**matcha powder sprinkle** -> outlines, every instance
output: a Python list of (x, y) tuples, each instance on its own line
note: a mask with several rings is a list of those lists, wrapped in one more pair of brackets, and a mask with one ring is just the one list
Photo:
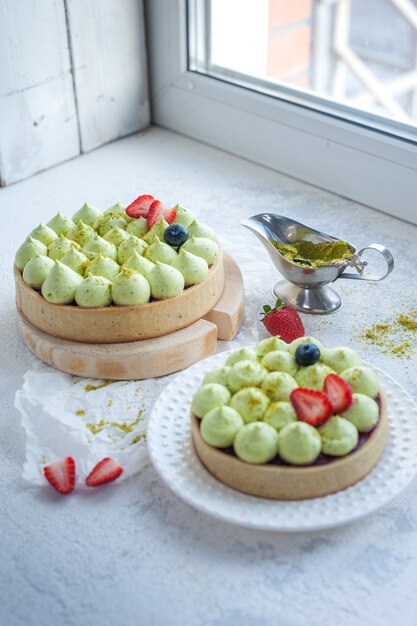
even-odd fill
[(375, 323), (369, 328), (362, 331), (359, 337), (368, 343), (379, 347), (382, 353), (390, 356), (408, 358), (414, 353), (417, 346), (417, 307), (405, 313), (399, 313), (392, 317), (380, 323)]

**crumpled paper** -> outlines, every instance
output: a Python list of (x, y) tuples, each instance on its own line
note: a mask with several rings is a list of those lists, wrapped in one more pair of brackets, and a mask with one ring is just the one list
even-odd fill
[(146, 426), (149, 413), (157, 393), (158, 385), (155, 380), (139, 381), (103, 381), (72, 376), (58, 371), (36, 360), (33, 368), (25, 374), (23, 387), (16, 393), (15, 405), (21, 414), (22, 425), (26, 432), (26, 457), (23, 470), (24, 478), (34, 484), (44, 484), (43, 471), (44, 465), (66, 456), (72, 456), (76, 462), (78, 482), (82, 483), (97, 462), (108, 456), (118, 461), (125, 468), (120, 480), (131, 476), (148, 462), (146, 447)]
[[(161, 391), (174, 378), (175, 374), (159, 378), (139, 381), (103, 381), (72, 376), (49, 367), (34, 357), (33, 366), (25, 375), (23, 387), (16, 392), (15, 405), (21, 415), (21, 422), (26, 434), (26, 456), (23, 469), (23, 477), (33, 484), (44, 485), (43, 466), (66, 456), (72, 456), (76, 462), (78, 484), (83, 484), (85, 479), (97, 462), (108, 456), (118, 461), (125, 470), (118, 480), (127, 478), (141, 469), (148, 461), (146, 446), (146, 426), (154, 402)], [(246, 315), (238, 335), (232, 342), (218, 341), (218, 352), (256, 343), (265, 332), (259, 318), (260, 304), (271, 299), (270, 294), (259, 287), (263, 264), (259, 257), (259, 249), (253, 250), (243, 244), (243, 238), (235, 235), (227, 242), (227, 236), (222, 238), (223, 246), (231, 252), (241, 268), (246, 267), (250, 270), (245, 278), (246, 306)]]

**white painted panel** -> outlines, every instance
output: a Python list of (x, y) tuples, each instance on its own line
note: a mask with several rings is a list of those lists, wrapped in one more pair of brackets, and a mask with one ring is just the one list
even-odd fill
[(67, 33), (63, 0), (40, 2), (33, 0), (0, 0), (0, 47), (1, 53), (0, 96), (25, 89), (40, 84), (70, 71), (70, 61), (67, 42)]
[(22, 91), (0, 99), (0, 170), (2, 186), (28, 177), (35, 173), (73, 157), (79, 155), (79, 143), (76, 116), (74, 107), (72, 78), (69, 74), (46, 82), (41, 85)]
[(149, 109), (144, 28), (143, 5), (141, 0), (67, 0), (68, 17), (71, 34), (70, 38), (81, 138), (82, 151), (87, 151), (104, 143), (145, 128), (149, 125)]
[(2, 185), (10, 184), (79, 154), (79, 139), (70, 64), (64, 2), (60, 0), (49, 1), (23, 0), (0, 0), (0, 180)]

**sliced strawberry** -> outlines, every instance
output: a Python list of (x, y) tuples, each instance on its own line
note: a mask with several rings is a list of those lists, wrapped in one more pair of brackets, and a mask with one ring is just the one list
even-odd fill
[(160, 217), (162, 215), (168, 224), (172, 223), (176, 216), (176, 210), (167, 206), (160, 201), (156, 199), (150, 206), (147, 218), (147, 225), (149, 229), (156, 224)]
[(150, 195), (142, 195), (137, 198), (127, 207), (125, 212), (129, 217), (138, 219), (140, 217), (147, 217), (149, 209), (151, 205), (154, 201), (154, 197)]
[(165, 221), (169, 224), (171, 224), (174, 220), (176, 216), (176, 210), (173, 208), (168, 208), (170, 209), (164, 210), (163, 214)]
[(103, 459), (95, 466), (86, 479), (87, 486), (92, 487), (97, 487), (115, 480), (123, 473), (123, 469), (114, 459), (107, 457)]
[(44, 467), (44, 474), (49, 483), (61, 494), (66, 495), (73, 491), (75, 484), (75, 463), (72, 457), (66, 457)]
[(323, 390), (329, 399), (334, 413), (340, 413), (346, 410), (352, 403), (352, 388), (347, 382), (336, 374), (330, 374), (325, 378)]
[(290, 399), (299, 420), (303, 421), (313, 426), (319, 426), (332, 416), (332, 406), (330, 400), (323, 392), (306, 388), (297, 388), (290, 394)]

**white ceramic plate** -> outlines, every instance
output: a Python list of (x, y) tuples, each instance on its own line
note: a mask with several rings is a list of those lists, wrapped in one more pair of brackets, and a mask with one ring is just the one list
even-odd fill
[(170, 489), (190, 505), (205, 513), (232, 524), (271, 531), (297, 532), (323, 529), (342, 525), (368, 515), (388, 502), (409, 484), (417, 472), (417, 409), (411, 397), (393, 378), (376, 368), (381, 384), (387, 393), (390, 430), (387, 445), (381, 460), (367, 477), (355, 485), (343, 491), (321, 498), (288, 502), (263, 499), (244, 494), (227, 487), (213, 477), (203, 466), (196, 455), (191, 438), (190, 405), (194, 394), (208, 370), (225, 362), (228, 352), (223, 352), (200, 362), (179, 374), (164, 390), (157, 400), (150, 417), (147, 434), (148, 450), (155, 469)]

